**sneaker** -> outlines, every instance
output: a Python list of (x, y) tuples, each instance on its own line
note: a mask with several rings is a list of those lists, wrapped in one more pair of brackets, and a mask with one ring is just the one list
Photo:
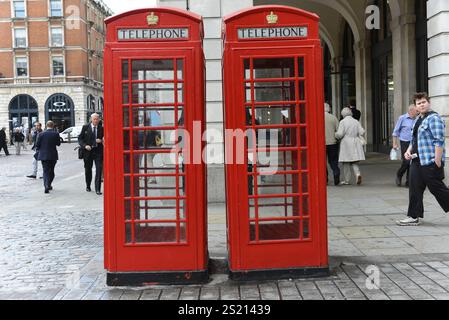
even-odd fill
[(407, 217), (407, 218), (403, 220), (397, 221), (397, 225), (402, 226), (419, 226), (420, 224), (419, 218), (413, 219), (415, 218), (409, 217)]
[(347, 182), (345, 181), (344, 181), (343, 181), (338, 185), (343, 186), (351, 185)]

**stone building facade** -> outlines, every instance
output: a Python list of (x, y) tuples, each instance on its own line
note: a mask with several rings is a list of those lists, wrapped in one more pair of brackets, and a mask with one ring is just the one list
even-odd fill
[[(224, 16), (241, 9), (259, 5), (277, 4), (297, 7), (316, 13), (321, 17), (320, 30), (325, 56), (325, 97), (337, 116), (344, 106), (355, 104), (362, 113), (362, 124), (367, 130), (367, 151), (388, 152), (392, 145), (391, 135), (395, 122), (399, 116), (407, 111), (413, 93), (417, 91), (428, 91), (431, 97), (433, 109), (441, 114), (447, 121), (449, 117), (449, 18), (449, 1), (443, 0), (293, 0), (272, 1), (267, 0), (159, 0), (158, 5), (187, 9), (204, 16), (205, 36), (204, 44), (207, 72), (207, 113), (208, 129), (223, 130), (223, 117), (221, 60), (222, 56), (221, 23)], [(223, 166), (219, 161), (209, 167), (209, 181), (223, 181)], [(224, 199), (223, 191), (218, 189), (221, 183), (209, 184), (211, 201), (219, 201)], [(214, 149), (221, 149), (224, 141), (213, 141)], [(369, 20), (373, 17), (378, 20)]]
[(0, 126), (11, 129), (18, 126), (29, 128), (37, 121), (44, 122), (52, 119), (60, 132), (68, 127), (83, 125), (92, 112), (102, 112), (103, 106), (103, 48), (105, 40), (105, 30), (104, 19), (113, 14), (101, 0), (10, 0), (0, 2), (0, 33), (5, 36), (0, 38)]

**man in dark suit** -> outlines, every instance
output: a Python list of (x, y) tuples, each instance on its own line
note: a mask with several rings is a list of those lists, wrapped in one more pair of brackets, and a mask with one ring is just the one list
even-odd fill
[(79, 144), (83, 151), (83, 157), (85, 170), (86, 190), (87, 192), (91, 192), (92, 171), (93, 163), (95, 163), (96, 172), (95, 179), (95, 190), (97, 195), (101, 195), (101, 185), (103, 161), (103, 146), (104, 130), (100, 123), (100, 117), (97, 113), (91, 115), (91, 122), (83, 127), (78, 139)]
[(52, 185), (55, 176), (54, 169), (58, 160), (58, 153), (57, 148), (61, 143), (59, 134), (54, 130), (54, 124), (51, 120), (46, 123), (47, 130), (43, 132), (38, 136), (36, 144), (37, 160), (41, 161), (43, 169), (43, 178), (45, 190), (45, 193), (49, 193), (50, 190), (53, 190)]

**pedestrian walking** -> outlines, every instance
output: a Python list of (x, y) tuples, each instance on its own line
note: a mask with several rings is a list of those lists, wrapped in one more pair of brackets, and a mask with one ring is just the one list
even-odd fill
[(26, 145), (28, 141), (28, 136), (26, 126), (25, 128), (22, 124), (19, 128), (24, 137), (23, 141), (22, 142), (22, 147), (25, 152), (27, 150)]
[(42, 128), (42, 124), (38, 122), (35, 123), (35, 128), (32, 133), (32, 143), (33, 141), (32, 150), (36, 152), (33, 156), (32, 170), (33, 170), (31, 175), (27, 176), (29, 178), (35, 179), (37, 178), (38, 168), (38, 162), (37, 157), (38, 159), (38, 154), (36, 151), (36, 144), (39, 134), (43, 132)]
[(338, 130), (334, 137), (341, 140), (340, 147), (339, 162), (343, 163), (344, 179), (341, 183), (341, 185), (349, 185), (351, 178), (351, 167), (354, 172), (356, 179), (357, 185), (361, 185), (362, 181), (362, 177), (359, 166), (359, 162), (365, 160), (364, 145), (364, 140), (363, 136), (365, 132), (360, 123), (360, 122), (353, 118), (350, 108), (344, 108), (342, 111), (343, 120), (340, 122)]
[(361, 112), (357, 109), (355, 105), (349, 105), (348, 107), (351, 111), (352, 112), (352, 116), (355, 120), (360, 121), (361, 117)]
[[(334, 181), (334, 185), (337, 186), (340, 184), (340, 179), (339, 156), (339, 146), (337, 140), (335, 136), (338, 130), (339, 125), (339, 121), (335, 116), (330, 113), (331, 111), (329, 104), (325, 103), (325, 130), (326, 150), (326, 154), (327, 160), (333, 172)], [(328, 171), (327, 174), (328, 177)]]
[(43, 132), (38, 135), (36, 144), (37, 158), (38, 161), (41, 161), (43, 169), (44, 192), (47, 194), (53, 189), (52, 184), (54, 180), (55, 176), (54, 170), (58, 160), (58, 153), (57, 148), (61, 143), (59, 135), (54, 129), (54, 124), (52, 121), (48, 121), (46, 125), (47, 130)]
[(6, 156), (8, 156), (10, 155), (8, 149), (7, 142), (6, 129), (7, 128), (3, 127), (2, 128), (0, 131), (0, 153), (3, 149), (4, 151)]
[(444, 183), (445, 147), (445, 124), (440, 115), (432, 110), (430, 100), (427, 93), (417, 93), (414, 97), (415, 104), (420, 114), (413, 127), (412, 142), (405, 154), (405, 158), (412, 161), (410, 168), (410, 180), (409, 199), (408, 218), (396, 222), (401, 226), (416, 226), (420, 225), (420, 219), (424, 218), (423, 195), (427, 187), (437, 200), (443, 210), (447, 213), (449, 212), (449, 189)]
[(100, 119), (98, 114), (95, 113), (91, 115), (91, 122), (83, 127), (79, 136), (78, 140), (80, 147), (83, 151), (83, 156), (85, 172), (86, 191), (91, 192), (92, 173), (92, 169), (94, 162), (96, 171), (95, 180), (95, 190), (97, 195), (101, 195), (101, 186), (103, 163), (103, 145), (104, 131), (103, 127), (99, 125)]
[(410, 161), (405, 158), (405, 154), (409, 147), (412, 139), (412, 131), (413, 125), (418, 114), (419, 114), (415, 105), (414, 104), (409, 106), (409, 111), (398, 119), (398, 121), (393, 132), (393, 148), (396, 150), (401, 150), (402, 160), (401, 166), (397, 172), (396, 177), (396, 185), (401, 188), (402, 184), (402, 179), (405, 173), (406, 177), (405, 187), (409, 187), (409, 175)]
[(13, 138), (16, 149), (16, 155), (20, 155), (21, 151), (21, 146), (22, 148), (25, 137), (22, 132), (20, 128), (16, 128), (14, 131)]

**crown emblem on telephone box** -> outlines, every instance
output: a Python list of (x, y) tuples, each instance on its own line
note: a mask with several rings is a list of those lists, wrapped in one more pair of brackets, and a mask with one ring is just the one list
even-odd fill
[(151, 12), (150, 15), (147, 16), (147, 21), (148, 25), (157, 25), (159, 22), (159, 17), (154, 14), (154, 12)]
[(278, 15), (274, 14), (274, 13), (272, 10), (271, 13), (265, 18), (267, 18), (267, 22), (270, 24), (276, 24), (278, 21), (278, 17), (279, 19)]

